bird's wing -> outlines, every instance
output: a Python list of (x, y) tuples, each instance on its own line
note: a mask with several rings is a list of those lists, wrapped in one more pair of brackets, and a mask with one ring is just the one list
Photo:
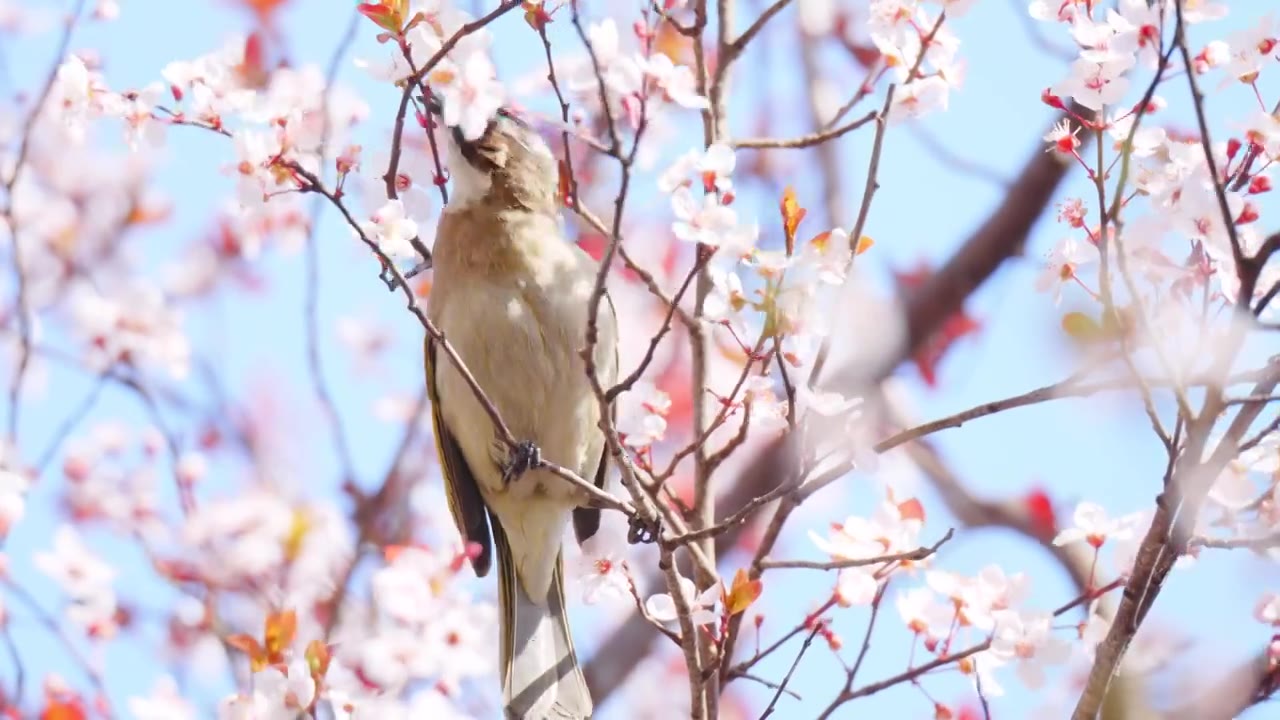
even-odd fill
[(436, 384), (436, 343), (429, 335), (425, 342), (425, 363), (426, 385), (432, 408), (432, 424), (450, 511), (459, 532), (465, 542), (473, 542), (480, 546), (480, 551), (471, 561), (477, 576), (485, 576), (490, 568), (492, 557), (488, 511), (473, 475), (457, 442), (447, 426), (442, 415)]
[[(611, 367), (601, 369), (601, 381), (606, 390), (615, 383), (619, 362), (619, 356), (617, 342), (617, 324), (616, 309), (607, 291), (603, 295), (603, 299), (607, 305), (608, 320), (611, 331), (607, 340), (608, 347), (600, 347), (596, 354), (603, 354), (605, 358), (611, 357), (612, 363)], [(576, 538), (580, 544), (594, 535), (599, 530), (601, 510), (595, 508), (575, 508), (573, 516), (573, 523)], [(608, 445), (607, 440), (602, 443), (601, 452), (592, 483), (603, 490), (606, 483), (608, 465)], [(611, 422), (616, 422), (616, 401), (610, 408)]]

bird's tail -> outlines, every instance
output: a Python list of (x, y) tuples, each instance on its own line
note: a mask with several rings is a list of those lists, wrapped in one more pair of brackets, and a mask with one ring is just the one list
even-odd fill
[(502, 674), (504, 707), (506, 720), (589, 720), (593, 707), (583, 674), (577, 660), (569, 629), (565, 601), (562, 557), (557, 557), (553, 578), (546, 598), (541, 601), (530, 598), (517, 576), (509, 541), (499, 521), (493, 524), (494, 544), (499, 571), (500, 634), (501, 644), (500, 669)]

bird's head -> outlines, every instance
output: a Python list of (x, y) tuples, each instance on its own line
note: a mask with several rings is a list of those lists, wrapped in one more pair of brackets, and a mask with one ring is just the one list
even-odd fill
[[(460, 209), (479, 204), (500, 208), (519, 208), (540, 212), (555, 212), (557, 208), (558, 168), (556, 161), (545, 141), (525, 120), (508, 108), (502, 108), (488, 123), (480, 137), (468, 140), (459, 127), (447, 128), (446, 150), (448, 167), (453, 184), (450, 206)], [(428, 110), (440, 117), (440, 105), (433, 99), (427, 99)]]

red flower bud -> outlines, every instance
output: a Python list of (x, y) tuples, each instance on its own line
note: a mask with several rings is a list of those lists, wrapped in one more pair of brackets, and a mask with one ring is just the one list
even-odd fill
[(1048, 106), (1058, 109), (1065, 109), (1065, 105), (1060, 97), (1053, 93), (1050, 88), (1046, 88), (1041, 95), (1041, 101)]

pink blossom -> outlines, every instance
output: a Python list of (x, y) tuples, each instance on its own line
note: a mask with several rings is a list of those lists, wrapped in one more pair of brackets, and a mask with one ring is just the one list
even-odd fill
[(92, 365), (104, 369), (122, 361), (149, 369), (162, 371), (177, 379), (184, 378), (189, 368), (191, 350), (189, 341), (183, 330), (183, 318), (180, 311), (167, 302), (159, 288), (136, 280), (130, 284), (109, 290), (82, 284), (75, 287), (71, 296), (71, 309), (77, 331), (89, 346), (86, 353)]
[(1280, 626), (1280, 595), (1272, 592), (1268, 592), (1263, 594), (1259, 599), (1255, 608), (1254, 615), (1256, 619), (1260, 622), (1274, 626)]
[(700, 204), (687, 187), (680, 187), (671, 195), (671, 201), (677, 220), (672, 226), (675, 236), (680, 240), (718, 247), (723, 243), (726, 236), (738, 227), (738, 218), (733, 209), (724, 205), (712, 194), (705, 194)]
[[(721, 588), (719, 584), (714, 585), (699, 593), (692, 580), (681, 576), (678, 581), (685, 604), (691, 611), (690, 619), (696, 627), (716, 622), (719, 616), (716, 610), (719, 602)], [(651, 596), (645, 603), (646, 610), (651, 617), (660, 622), (675, 622), (678, 617), (678, 607), (670, 594), (661, 593)]]
[(580, 557), (576, 560), (573, 575), (581, 584), (583, 602), (594, 605), (602, 600), (625, 600), (631, 595), (631, 582), (627, 565), (625, 540), (619, 523), (603, 517), (600, 529), (582, 544)]
[(939, 76), (931, 76), (910, 83), (900, 88), (895, 94), (889, 116), (891, 122), (898, 123), (908, 119), (920, 118), (933, 112), (947, 110), (950, 86), (947, 80)]
[(1043, 262), (1042, 268), (1035, 284), (1035, 289), (1040, 292), (1052, 291), (1055, 305), (1061, 304), (1063, 285), (1077, 280), (1077, 271), (1098, 261), (1099, 257), (1096, 248), (1079, 240), (1075, 235), (1069, 235), (1058, 242), (1050, 251)]
[(1110, 518), (1101, 506), (1090, 502), (1080, 502), (1073, 515), (1073, 527), (1062, 529), (1054, 539), (1054, 545), (1061, 546), (1083, 541), (1095, 548), (1099, 548), (1110, 538), (1122, 538), (1128, 533), (1117, 520)]
[(903, 621), (912, 632), (933, 640), (939, 640), (945, 637), (948, 633), (954, 618), (954, 610), (952, 604), (942, 602), (929, 587), (915, 587), (903, 592), (899, 592), (895, 598), (895, 605)]
[(664, 192), (670, 193), (681, 187), (686, 187), (696, 182), (706, 192), (728, 193), (732, 191), (732, 177), (736, 164), (736, 157), (732, 148), (722, 143), (715, 143), (702, 150), (690, 150), (683, 155), (659, 177), (658, 188)]
[(37, 553), (34, 558), (35, 567), (52, 579), (71, 600), (67, 610), (68, 618), (92, 635), (109, 637), (115, 630), (117, 604), (112, 583), (116, 575), (116, 569), (88, 549), (73, 526), (64, 524), (56, 531), (53, 550)]
[(291, 661), (286, 668), (268, 667), (254, 676), (255, 694), (260, 695), (272, 709), (274, 713), (284, 717), (295, 715), (298, 710), (307, 708), (315, 698), (316, 688), (305, 659), (298, 657)]
[(136, 696), (129, 698), (128, 705), (131, 715), (137, 720), (193, 720), (197, 717), (195, 709), (180, 693), (177, 683), (172, 676), (166, 675), (157, 680), (148, 696)]
[(1129, 86), (1129, 80), (1123, 75), (1134, 66), (1134, 59), (1132, 55), (1125, 54), (1100, 61), (1096, 61), (1082, 58), (1075, 61), (1072, 66), (1069, 77), (1054, 87), (1054, 92), (1064, 97), (1071, 97), (1084, 106), (1094, 110), (1101, 110), (1103, 106), (1119, 102), (1125, 95)]
[(619, 398), (617, 425), (619, 433), (623, 435), (628, 446), (638, 448), (646, 447), (662, 440), (666, 434), (667, 422), (665, 417), (671, 406), (670, 397), (664, 392), (656, 388), (651, 381), (641, 380)]
[(415, 259), (418, 255), (410, 241), (418, 235), (418, 225), (413, 219), (407, 216), (403, 202), (399, 198), (387, 202), (374, 213), (371, 220), (361, 224), (361, 229), (371, 239), (392, 259)]
[(702, 109), (708, 107), (708, 100), (696, 91), (696, 81), (690, 68), (683, 65), (675, 65), (666, 54), (656, 53), (648, 58), (646, 72), (667, 95), (674, 102), (683, 107), (693, 109)]
[(23, 517), (26, 503), (25, 498), (30, 482), (23, 474), (8, 469), (0, 468), (0, 539), (4, 538)]
[(107, 91), (99, 73), (88, 68), (83, 59), (76, 55), (71, 55), (59, 66), (45, 106), (54, 119), (61, 122), (73, 139), (79, 141), (84, 139), (89, 121), (101, 114)]
[(503, 85), (496, 79), (494, 67), (486, 54), (474, 52), (463, 60), (456, 77), (439, 89), (443, 105), (443, 120), (446, 126), (459, 128), (465, 140), (477, 140), (484, 132), (489, 122), (504, 102), (505, 92)]
[(845, 568), (839, 571), (836, 590), (836, 597), (841, 607), (847, 607), (868, 605), (874, 600), (880, 585), (880, 579), (876, 578), (871, 567), (861, 567)]

